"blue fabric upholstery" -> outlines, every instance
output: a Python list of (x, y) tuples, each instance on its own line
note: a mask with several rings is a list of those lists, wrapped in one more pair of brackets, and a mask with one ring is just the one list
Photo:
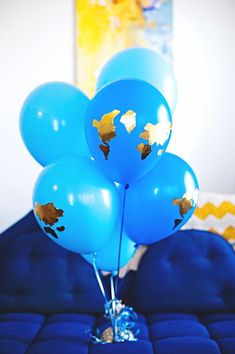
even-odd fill
[[(103, 299), (98, 286), (92, 267), (79, 255), (68, 251), (60, 247), (53, 242), (39, 230), (33, 232), (28, 228), (27, 232), (16, 234), (11, 229), (0, 236), (0, 312), (19, 311), (24, 311), (44, 313), (53, 313), (63, 311), (77, 311), (85, 313), (99, 313), (103, 312)], [(28, 222), (26, 217), (20, 226), (17, 223), (17, 229), (24, 229), (23, 225)], [(32, 223), (31, 213), (27, 216)]]
[(220, 237), (207, 232), (193, 231), (183, 231), (150, 247), (143, 259), (137, 272), (129, 272), (120, 291), (126, 302), (140, 312), (138, 319), (139, 329), (138, 341), (104, 345), (91, 343), (91, 337), (97, 327), (101, 332), (110, 325), (103, 316), (103, 301), (91, 266), (80, 256), (61, 248), (51, 241), (39, 230), (31, 212), (29, 215), (5, 232), (0, 238), (0, 354), (139, 354), (204, 354), (235, 353), (235, 258), (233, 250), (225, 240)]
[(90, 315), (70, 313), (64, 313), (52, 315), (42, 315), (30, 313), (11, 313), (0, 315), (0, 354), (21, 354), (25, 353), (36, 354), (71, 354), (76, 353), (83, 354), (115, 354), (122, 353), (135, 354), (139, 353), (150, 354), (204, 354), (235, 353), (235, 314), (226, 314), (220, 313), (211, 315), (205, 315), (200, 317), (195, 315), (182, 313), (159, 313), (143, 316), (145, 315), (139, 315), (139, 326), (140, 330), (138, 342), (128, 342), (117, 344), (91, 344), (91, 337), (97, 324), (99, 328), (103, 328), (104, 318)]
[(127, 294), (124, 295), (127, 300), (137, 311), (147, 313), (159, 311), (172, 311), (201, 313), (208, 312), (218, 312), (235, 311), (235, 260), (233, 248), (221, 237), (204, 231), (188, 230), (179, 232), (173, 236), (163, 240), (151, 246), (141, 262), (141, 266), (137, 273), (131, 281), (131, 285), (128, 289)]

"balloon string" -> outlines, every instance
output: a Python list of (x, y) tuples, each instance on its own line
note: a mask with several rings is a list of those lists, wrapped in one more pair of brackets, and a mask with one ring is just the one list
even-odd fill
[(116, 297), (115, 295), (114, 280), (114, 276), (113, 272), (110, 276), (110, 280), (111, 294), (111, 300), (114, 301)]
[(93, 261), (93, 267), (95, 272), (96, 278), (98, 282), (100, 289), (104, 298), (106, 306), (108, 303), (108, 298), (107, 298), (105, 290), (101, 279), (99, 271), (96, 264), (96, 254), (94, 254)]
[(129, 186), (127, 183), (124, 187), (123, 203), (122, 206), (121, 224), (120, 231), (119, 245), (118, 258), (117, 275), (117, 277), (115, 291), (116, 296), (117, 296), (118, 288), (119, 277), (120, 269), (121, 250), (121, 249), (123, 234), (124, 217), (125, 213), (126, 196), (126, 192), (129, 187)]
[(114, 342), (118, 341), (118, 336), (117, 319), (117, 313), (116, 304), (117, 306), (115, 291), (114, 283), (114, 279), (115, 273), (114, 272), (110, 275), (110, 279), (111, 295), (112, 313), (112, 323), (114, 335)]

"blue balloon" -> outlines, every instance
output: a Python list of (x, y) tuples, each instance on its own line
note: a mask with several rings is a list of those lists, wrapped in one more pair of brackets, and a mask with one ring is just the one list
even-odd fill
[(90, 157), (90, 153), (85, 138), (85, 115), (89, 102), (87, 96), (77, 88), (69, 84), (61, 82), (49, 82), (38, 87), (28, 96), (23, 105), (20, 116), (20, 129), (23, 140), (27, 148), (33, 157), (43, 166), (47, 165), (64, 155), (69, 154), (75, 154), (84, 157)]
[(86, 133), (88, 145), (92, 155), (102, 171), (114, 181), (124, 184), (131, 184), (141, 177), (153, 168), (160, 159), (162, 154), (166, 148), (170, 139), (172, 124), (172, 120), (170, 110), (165, 99), (157, 89), (151, 85), (141, 80), (131, 79), (129, 80), (119, 80), (105, 86), (97, 93), (91, 101), (87, 112), (86, 123)]
[(103, 248), (108, 241), (113, 230), (117, 222), (119, 214), (119, 196), (115, 185), (104, 176), (97, 168), (94, 162), (88, 159), (82, 158), (69, 157), (58, 161), (46, 167), (39, 176), (34, 189), (33, 198), (33, 206), (35, 216), (40, 226), (47, 236), (59, 245), (67, 249), (77, 253), (89, 253), (96, 252)]
[[(99, 269), (104, 271), (111, 272), (116, 271), (118, 268), (119, 240), (120, 242), (120, 224), (112, 233), (112, 235), (104, 247), (97, 253), (96, 258), (96, 264)], [(120, 262), (120, 268), (124, 267), (133, 256), (135, 252), (136, 248), (135, 247), (135, 243), (129, 239), (125, 232), (123, 232), (122, 239), (121, 249)], [(91, 264), (93, 264), (94, 255), (90, 254), (82, 254), (83, 258), (87, 260)]]
[(195, 174), (189, 165), (183, 160), (177, 156), (169, 153), (165, 153), (160, 162), (152, 171), (134, 185), (127, 190), (125, 214), (125, 229), (130, 238), (138, 244), (151, 244), (173, 234), (181, 228), (189, 219), (192, 215), (196, 206), (198, 199), (198, 183)]
[(102, 69), (97, 82), (97, 91), (106, 84), (119, 79), (125, 79), (134, 78), (143, 80), (155, 86), (162, 94), (165, 97), (172, 112), (174, 111), (176, 105), (177, 95), (177, 89), (176, 80), (171, 65), (166, 62), (161, 56), (161, 55), (154, 51), (146, 48), (130, 48), (120, 52), (111, 58)]

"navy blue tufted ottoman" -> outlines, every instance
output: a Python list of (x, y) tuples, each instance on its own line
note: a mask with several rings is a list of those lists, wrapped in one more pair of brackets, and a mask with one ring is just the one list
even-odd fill
[(117, 353), (126, 354), (200, 354), (235, 353), (235, 257), (234, 252), (228, 243), (220, 237), (208, 232), (194, 231), (181, 231), (171, 237), (149, 247), (141, 262), (138, 272), (128, 272), (120, 290), (120, 296), (126, 304), (133, 306), (138, 313), (140, 333), (138, 341), (104, 345), (91, 343), (91, 337), (96, 327), (103, 323), (103, 301), (91, 266), (80, 256), (61, 248), (51, 241), (39, 230), (32, 213), (31, 213), (0, 236), (0, 354), (113, 354)]

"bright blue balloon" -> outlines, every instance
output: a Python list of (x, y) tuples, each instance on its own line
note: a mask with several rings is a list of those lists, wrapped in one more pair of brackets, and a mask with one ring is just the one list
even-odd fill
[(87, 253), (96, 252), (103, 248), (108, 241), (113, 230), (117, 222), (119, 214), (119, 196), (115, 185), (104, 176), (97, 168), (94, 162), (88, 159), (71, 157), (70, 158), (62, 159), (48, 166), (43, 170), (38, 179), (35, 186), (33, 196), (33, 204), (35, 216), (41, 228), (54, 242), (63, 247), (74, 252), (81, 253)]
[(162, 154), (166, 148), (170, 139), (172, 123), (170, 110), (165, 99), (157, 89), (151, 85), (141, 80), (132, 79), (128, 80), (119, 80), (105, 86), (97, 93), (91, 101), (87, 112), (86, 123), (86, 133), (88, 145), (92, 155), (102, 171), (114, 181), (124, 184), (131, 184), (141, 177), (153, 168), (160, 159)]
[[(96, 264), (99, 269), (105, 271), (110, 272), (117, 271), (118, 267), (118, 255), (119, 251), (120, 231), (120, 224), (112, 233), (112, 235), (104, 247), (97, 253), (96, 260)], [(123, 232), (122, 239), (121, 251), (120, 262), (120, 268), (124, 267), (133, 256), (135, 252), (136, 248), (135, 247), (135, 243), (129, 239), (125, 232)], [(83, 258), (84, 258), (91, 264), (93, 264), (94, 255), (90, 254), (82, 254)]]
[(189, 165), (183, 160), (177, 156), (169, 153), (165, 153), (160, 162), (152, 171), (134, 185), (127, 190), (126, 206), (125, 211), (125, 229), (130, 238), (138, 244), (150, 244), (160, 240), (172, 234), (180, 229), (189, 219), (192, 215), (196, 206), (198, 199), (198, 183), (195, 174)]
[(98, 78), (97, 85), (97, 90), (106, 84), (119, 79), (135, 78), (143, 80), (155, 86), (162, 94), (165, 97), (172, 112), (174, 111), (176, 105), (177, 95), (177, 89), (176, 80), (171, 65), (164, 60), (161, 55), (152, 50), (145, 48), (130, 48), (120, 52), (111, 58), (104, 66)]
[(90, 157), (90, 153), (86, 143), (84, 126), (85, 122), (85, 115), (89, 102), (87, 96), (77, 88), (69, 84), (61, 82), (49, 82), (38, 87), (28, 96), (23, 105), (20, 116), (20, 128), (23, 140), (27, 148), (33, 157), (43, 166), (47, 165), (64, 155), (69, 154), (75, 154), (84, 157)]

